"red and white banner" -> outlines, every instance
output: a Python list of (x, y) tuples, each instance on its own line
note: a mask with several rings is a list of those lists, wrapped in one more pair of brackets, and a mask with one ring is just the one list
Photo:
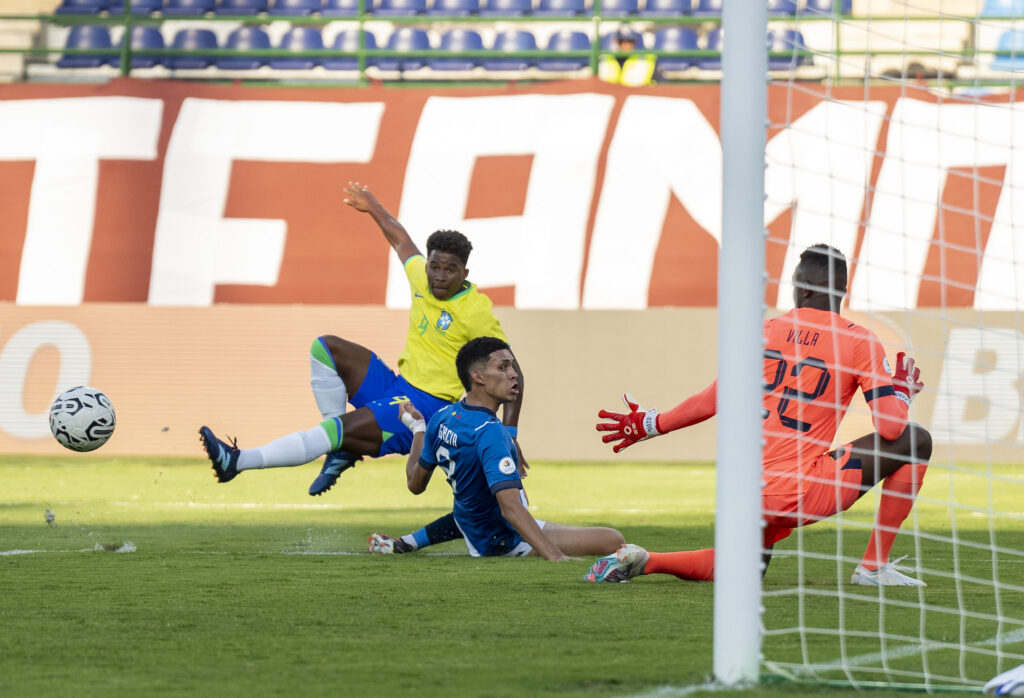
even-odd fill
[[(214, 303), (406, 305), (405, 279), (371, 219), (344, 207), (339, 189), (349, 179), (367, 183), (419, 241), (436, 228), (462, 229), (474, 243), (470, 277), (500, 304), (527, 309), (639, 309), (654, 306), (714, 306), (722, 198), (717, 86), (623, 88), (592, 82), (483, 89), (273, 89), (120, 79), (105, 85), (14, 85), (0, 87), (0, 301), (55, 306), (101, 301), (201, 307)], [(900, 88), (840, 89), (771, 87), (766, 216), (771, 235), (767, 248), (769, 277), (789, 279), (798, 252), (810, 243), (831, 242), (855, 259), (848, 302), (853, 309), (884, 310), (942, 305), (997, 310), (1018, 309), (1024, 282), (1024, 239), (1012, 225), (1024, 215), (1024, 148), (1014, 148), (1015, 134), (1024, 137), (1024, 111), (1011, 101), (971, 102), (908, 93)], [(788, 308), (789, 284), (769, 284), (767, 305)]]

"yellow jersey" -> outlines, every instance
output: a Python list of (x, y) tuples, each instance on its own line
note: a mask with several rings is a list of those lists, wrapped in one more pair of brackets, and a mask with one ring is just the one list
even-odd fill
[(398, 362), (399, 373), (416, 388), (453, 402), (459, 399), (465, 391), (456, 373), (455, 358), (460, 348), (471, 339), (482, 336), (493, 336), (508, 342), (499, 322), (493, 313), (491, 300), (479, 291), (475, 284), (465, 282), (462, 289), (446, 300), (436, 299), (429, 290), (426, 272), (426, 257), (414, 254), (406, 260), (404, 266), (412, 295), (406, 344)]

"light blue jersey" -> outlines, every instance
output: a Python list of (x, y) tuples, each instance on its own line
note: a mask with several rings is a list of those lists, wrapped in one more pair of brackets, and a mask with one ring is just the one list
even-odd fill
[(461, 401), (438, 410), (428, 423), (419, 466), (430, 471), (439, 466), (445, 474), (454, 494), (454, 517), (467, 542), (471, 554), (482, 556), (506, 556), (522, 542), (521, 535), (503, 518), (495, 493), (510, 488), (523, 489), (519, 475), (517, 450), (511, 435), (491, 410)]

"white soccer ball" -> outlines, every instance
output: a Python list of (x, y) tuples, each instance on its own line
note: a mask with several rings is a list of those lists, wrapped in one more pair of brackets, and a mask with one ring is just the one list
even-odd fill
[(109, 397), (102, 392), (89, 386), (78, 386), (66, 390), (57, 397), (51, 406), (49, 420), (51, 431), (58, 442), (68, 449), (79, 452), (93, 451), (106, 443), (114, 431), (116, 420), (115, 412)]

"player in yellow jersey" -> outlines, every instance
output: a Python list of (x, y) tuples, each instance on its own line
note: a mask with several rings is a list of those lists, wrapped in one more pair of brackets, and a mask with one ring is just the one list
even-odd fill
[[(255, 449), (240, 449), (217, 438), (207, 426), (200, 427), (200, 437), (219, 482), (229, 482), (242, 470), (303, 465), (327, 453), (323, 467), (308, 492), (318, 496), (332, 487), (342, 472), (364, 456), (377, 457), (393, 453), (408, 454), (413, 435), (400, 418), (400, 404), (409, 400), (427, 420), (439, 409), (459, 399), (464, 391), (455, 370), (455, 358), (461, 346), (474, 337), (493, 336), (506, 340), (489, 298), (467, 280), (471, 243), (458, 231), (438, 230), (427, 239), (427, 256), (423, 255), (401, 224), (381, 205), (367, 187), (353, 181), (345, 190), (345, 203), (359, 211), (370, 214), (402, 262), (410, 284), (411, 304), (406, 345), (398, 361), (397, 375), (370, 349), (333, 335), (319, 336), (311, 346), (311, 385), (324, 421), (312, 429), (292, 433)], [(503, 423), (515, 431), (522, 402), (522, 372), (516, 364), (520, 377), (519, 399), (503, 407)], [(454, 526), (443, 523), (442, 540), (459, 536)], [(348, 413), (347, 403), (356, 408)]]

